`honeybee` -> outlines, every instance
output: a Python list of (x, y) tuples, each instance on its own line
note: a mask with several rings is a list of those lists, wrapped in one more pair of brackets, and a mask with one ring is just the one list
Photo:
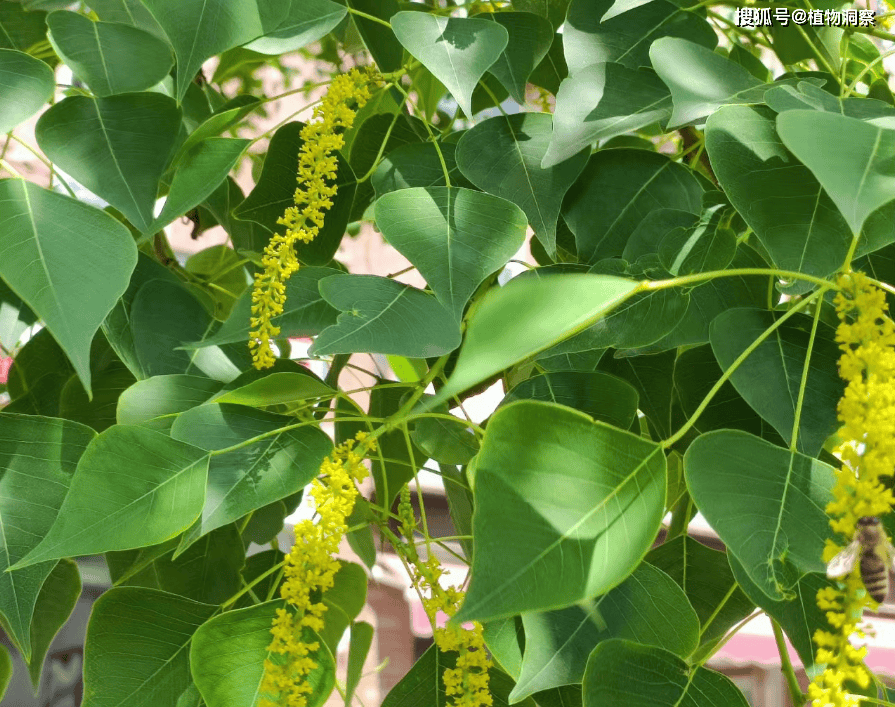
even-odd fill
[(827, 574), (829, 578), (841, 578), (853, 570), (856, 561), (860, 558), (860, 575), (868, 594), (878, 603), (882, 603), (888, 594), (889, 582), (889, 569), (895, 559), (895, 548), (889, 541), (878, 517), (866, 516), (859, 518), (854, 538), (845, 549), (834, 557), (827, 566)]

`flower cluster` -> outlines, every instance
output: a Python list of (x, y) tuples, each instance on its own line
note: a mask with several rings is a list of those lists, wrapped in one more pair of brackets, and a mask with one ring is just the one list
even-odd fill
[(301, 131), (303, 144), (300, 150), (294, 205), (287, 208), (278, 223), (286, 227), (285, 234), (274, 234), (265, 249), (262, 260), (264, 270), (256, 274), (252, 295), (251, 333), (249, 343), (255, 367), (261, 369), (271, 367), (275, 360), (270, 341), (281, 332), (271, 321), (282, 313), (286, 299), (286, 281), (300, 268), (294, 247), (297, 242), (311, 242), (323, 226), (325, 213), (332, 207), (337, 188), (334, 183), (337, 173), (337, 151), (344, 146), (343, 133), (352, 127), (356, 113), (371, 97), (370, 88), (377, 80), (372, 71), (353, 69), (334, 79), (326, 95), (316, 108), (312, 119)]
[(488, 671), (492, 664), (485, 647), (482, 625), (477, 622), (472, 622), (471, 628), (451, 625), (436, 627), (436, 617), (439, 611), (452, 618), (457, 612), (466, 593), (455, 587), (443, 587), (439, 580), (445, 572), (436, 556), (430, 553), (426, 561), (421, 561), (414, 543), (416, 521), (410, 501), (410, 490), (406, 485), (402, 488), (398, 512), (402, 533), (408, 542), (401, 548), (411, 566), (412, 580), (422, 596), (425, 610), (433, 626), (434, 642), (441, 652), (455, 652), (459, 654), (454, 668), (446, 669), (443, 675), (446, 694), (453, 698), (453, 707), (483, 707), (492, 705), (493, 701), (489, 689), (489, 676)]
[[(290, 608), (278, 610), (271, 631), (273, 638), (267, 649), (274, 655), (265, 662), (265, 672), (260, 691), (264, 694), (259, 707), (306, 707), (308, 694), (312, 689), (308, 677), (317, 666), (312, 654), (320, 648), (318, 641), (306, 641), (307, 637), (323, 629), (323, 615), (327, 608), (322, 601), (313, 601), (312, 594), (330, 589), (341, 563), (333, 557), (347, 529), (346, 519), (352, 512), (358, 492), (354, 482), (365, 479), (368, 472), (363, 463), (364, 456), (355, 449), (355, 440), (349, 440), (337, 447), (321, 466), (321, 477), (313, 480), (311, 493), (319, 516), (318, 522), (305, 520), (295, 526), (295, 543), (285, 561), (285, 581), (280, 589)], [(369, 452), (376, 444), (360, 432), (356, 438)]]
[[(888, 316), (884, 293), (858, 271), (839, 276), (840, 291), (835, 301), (840, 323), (836, 335), (842, 352), (839, 364), (841, 377), (848, 383), (838, 407), (842, 441), (836, 452), (842, 461), (833, 491), (833, 499), (826, 508), (831, 527), (840, 540), (828, 540), (824, 552), (824, 561), (829, 562), (853, 539), (860, 517), (885, 515), (895, 504), (893, 493), (881, 482), (881, 477), (890, 476), (895, 465), (895, 325)], [(816, 661), (827, 666), (808, 688), (814, 707), (858, 707), (859, 701), (849, 695), (843, 684), (850, 680), (863, 688), (869, 685), (870, 675), (863, 663), (867, 646), (854, 646), (866, 636), (862, 620), (864, 608), (875, 608), (875, 601), (867, 594), (857, 565), (836, 588), (826, 587), (817, 594), (817, 605), (824, 610), (832, 631), (818, 630), (813, 637), (818, 648)]]

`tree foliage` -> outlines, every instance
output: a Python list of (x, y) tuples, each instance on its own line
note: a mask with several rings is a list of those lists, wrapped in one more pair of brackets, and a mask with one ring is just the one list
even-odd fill
[[(336, 442), (370, 434), (373, 491), (350, 512), (348, 542), (369, 566), (380, 550), (371, 531), (409, 561), (420, 559), (392, 530), (393, 502), (420, 472), (442, 478), (470, 582), (454, 622), (479, 621), (492, 661), (487, 681), (494, 705), (746, 705), (739, 688), (705, 664), (755, 610), (768, 614), (811, 672), (819, 669), (810, 637), (829, 627), (813, 596), (830, 582), (823, 574), (841, 382), (831, 297), (838, 273), (858, 269), (895, 294), (895, 103), (882, 58), (895, 37), (877, 25), (738, 28), (728, 2), (683, 4), (659, 0), (534, 0), (406, 3), (357, 0), (90, 0), (0, 3), (0, 371), (11, 362), (0, 419), (0, 621), (37, 681), (51, 639), (72, 608), (81, 583), (71, 557), (104, 553), (114, 584), (92, 610), (85, 647), (85, 707), (257, 707), (284, 575), (280, 548), (245, 557), (249, 543), (271, 543), (334, 447), (320, 425), (334, 422)], [(335, 190), (316, 238), (294, 245), (299, 269), (284, 285), (284, 305), (271, 322), (279, 357), (268, 370), (252, 367), (252, 276), (266, 268), (263, 253), (293, 201), (297, 165), (308, 134), (294, 115), (261, 134), (257, 119), (293, 92), (315, 101), (336, 76), (357, 65), (377, 69), (372, 95), (341, 136), (327, 188)], [(348, 562), (318, 599), (327, 606), (323, 626), (305, 630), (316, 655), (306, 704), (320, 706), (337, 686), (350, 703), (372, 640), (371, 627), (357, 619), (366, 594), (366, 572)], [(360, 223), (371, 223), (426, 281), (422, 289), (390, 276), (352, 274), (334, 257)], [(387, 706), (451, 704), (449, 676), (463, 670), (455, 654), (435, 645), (382, 701)], [(377, 378), (364, 410), (338, 378), (355, 353), (388, 354), (394, 379)], [(233, 247), (212, 246), (179, 263), (164, 229), (185, 216), (197, 236), (219, 225)], [(499, 380), (507, 396), (484, 423), (470, 421), (461, 403)], [(276, 96), (263, 93), (264, 71), (292, 80), (297, 56), (320, 78)], [(698, 510), (725, 544), (726, 554), (708, 549), (686, 533)], [(289, 357), (295, 337), (314, 337), (309, 358), (328, 364), (324, 379)], [(49, 170), (49, 180), (17, 173), (13, 150), (31, 151)], [(348, 674), (337, 674), (333, 655), (344, 632), (350, 637)], [(248, 167), (255, 185), (245, 195), (233, 175)], [(526, 246), (533, 257), (524, 267), (506, 268)], [(434, 556), (438, 538), (416, 536)], [(38, 114), (31, 144), (22, 125)], [(792, 699), (805, 699), (791, 674)], [(0, 687), (11, 671), (4, 653)]]

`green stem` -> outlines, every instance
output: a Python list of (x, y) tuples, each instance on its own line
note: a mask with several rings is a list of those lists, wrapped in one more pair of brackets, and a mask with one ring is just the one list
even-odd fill
[(267, 577), (285, 566), (285, 559), (284, 559), (260, 575), (221, 604), (221, 609), (225, 609), (234, 603), (243, 595), (252, 589), (256, 585), (262, 581)]
[(677, 432), (661, 443), (662, 447), (667, 449), (685, 435), (688, 430), (692, 427), (724, 384), (754, 350), (786, 321), (804, 308), (831, 287), (831, 283), (826, 283), (826, 287), (819, 290), (794, 306), (778, 319), (750, 344), (734, 361), (710, 390), (692, 415)]
[[(446, 186), (450, 189), (451, 183), (448, 168), (438, 141), (428, 122), (423, 114), (423, 124), (429, 136), (430, 140), (434, 146), (442, 168)], [(395, 88), (402, 94), (407, 102), (411, 102), (409, 95), (405, 89), (399, 84), (395, 84)], [(417, 107), (415, 109), (419, 114), (420, 112)]]
[(793, 705), (803, 705), (807, 697), (801, 690), (787, 649), (783, 632), (778, 622), (771, 618), (776, 643), (781, 662), (781, 671), (785, 677), (790, 695)]
[(350, 14), (375, 22), (391, 29), (391, 24), (387, 21), (372, 15), (355, 9), (350, 7), (351, 6), (346, 6), (346, 8)]
[(410, 411), (422, 396), (428, 386), (438, 375), (447, 363), (449, 354), (446, 354), (437, 360), (424, 378), (419, 384), (416, 391), (412, 394), (402, 407), (386, 420), (381, 431), (385, 432), (392, 429), (404, 420)]
[(823, 299), (817, 302), (814, 319), (806, 352), (795, 411), (793, 427), (791, 435), (790, 450), (794, 452), (796, 451), (802, 411), (813, 349), (816, 338), (816, 334), (822, 309)]

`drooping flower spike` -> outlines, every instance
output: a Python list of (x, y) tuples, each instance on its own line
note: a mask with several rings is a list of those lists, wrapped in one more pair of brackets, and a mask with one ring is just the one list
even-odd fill
[[(882, 516), (890, 512), (895, 502), (892, 492), (882, 482), (882, 477), (891, 477), (895, 466), (895, 325), (889, 317), (884, 293), (859, 272), (842, 274), (838, 281), (841, 290), (834, 301), (840, 321), (836, 336), (842, 352), (839, 363), (840, 375), (848, 384), (838, 407), (842, 441), (836, 451), (842, 462), (833, 491), (833, 500), (825, 507), (836, 539), (827, 540), (823, 560), (830, 562), (853, 540), (860, 518)], [(866, 590), (857, 562), (836, 588), (826, 587), (817, 594), (817, 606), (825, 612), (831, 630), (817, 630), (813, 639), (817, 646), (816, 663), (826, 665), (808, 688), (813, 707), (858, 707), (859, 700), (850, 696), (848, 682), (866, 689), (872, 677), (863, 663), (867, 650), (862, 641), (868, 631), (863, 621), (863, 610), (877, 606)]]
[(379, 81), (375, 71), (354, 69), (333, 79), (326, 96), (316, 108), (312, 120), (300, 131), (303, 143), (299, 153), (297, 180), (293, 206), (288, 207), (277, 223), (286, 227), (285, 234), (274, 234), (265, 249), (262, 260), (264, 270), (256, 274), (252, 294), (252, 312), (249, 345), (252, 352), (254, 366), (259, 369), (270, 368), (276, 360), (270, 343), (281, 331), (271, 321), (282, 313), (286, 299), (286, 281), (300, 268), (295, 249), (296, 242), (312, 242), (323, 226), (325, 214), (332, 206), (337, 190), (335, 183), (338, 162), (336, 152), (344, 146), (344, 132), (352, 127), (356, 113), (371, 97), (371, 87)]

